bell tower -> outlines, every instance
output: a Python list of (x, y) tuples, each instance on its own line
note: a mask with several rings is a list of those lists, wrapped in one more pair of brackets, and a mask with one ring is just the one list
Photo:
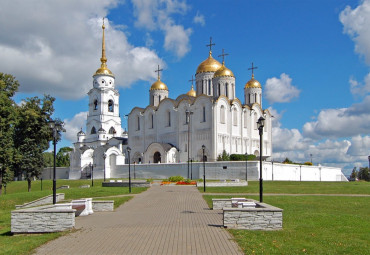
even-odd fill
[(89, 112), (87, 117), (86, 130), (86, 135), (85, 142), (99, 141), (97, 140), (104, 141), (116, 136), (121, 136), (121, 121), (119, 113), (119, 92), (115, 88), (115, 75), (107, 68), (107, 60), (105, 50), (105, 27), (104, 20), (103, 18), (102, 33), (102, 57), (100, 58), (101, 64), (100, 68), (95, 73), (93, 76), (93, 88), (88, 92), (89, 98)]

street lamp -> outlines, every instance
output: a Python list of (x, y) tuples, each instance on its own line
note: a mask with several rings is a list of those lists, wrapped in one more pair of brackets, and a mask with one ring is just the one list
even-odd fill
[(262, 170), (262, 164), (263, 144), (263, 129), (265, 120), (262, 116), (258, 119), (257, 124), (259, 132), (260, 140), (260, 180), (259, 178), (260, 186), (260, 202), (263, 202), (263, 187)]
[(187, 150), (188, 154), (187, 167), (188, 169), (187, 174), (187, 178), (189, 178), (189, 174), (190, 172), (189, 168), (190, 156), (190, 126), (191, 116), (193, 113), (193, 112), (187, 109), (186, 112), (186, 121), (188, 125), (188, 141), (187, 148), (188, 146)]
[(106, 180), (106, 168), (105, 163), (106, 155), (104, 152), (103, 156), (104, 164), (104, 183)]
[(127, 147), (128, 158), (129, 168), (129, 193), (131, 193), (131, 180), (130, 165), (130, 156), (131, 148), (129, 147)]
[(203, 168), (204, 172), (203, 175), (204, 189), (204, 193), (206, 190), (206, 186), (205, 171), (205, 145), (202, 145), (203, 157)]
[(246, 157), (246, 181), (248, 181), (248, 173), (247, 168), (248, 170), (248, 161), (247, 163), (248, 157), (248, 153), (247, 152), (245, 153)]
[(193, 160), (191, 157), (190, 161), (191, 165), (190, 169), (191, 167), (191, 172), (190, 179), (193, 180), (193, 176), (192, 165)]
[(64, 131), (62, 124), (53, 120), (52, 119), (49, 123), (49, 126), (53, 133), (53, 147), (54, 153), (53, 172), (53, 204), (56, 204), (56, 146), (57, 140), (59, 137), (59, 131)]
[(93, 188), (94, 185), (94, 181), (93, 172), (94, 164), (90, 163), (89, 165), (90, 165), (91, 179), (91, 184)]

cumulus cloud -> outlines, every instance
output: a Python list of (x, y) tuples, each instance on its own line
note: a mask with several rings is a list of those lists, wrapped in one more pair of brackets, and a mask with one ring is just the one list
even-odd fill
[(292, 101), (293, 99), (298, 97), (301, 91), (291, 84), (292, 83), (292, 79), (287, 74), (283, 73), (280, 75), (280, 79), (275, 77), (268, 79), (267, 79), (264, 90), (265, 98), (272, 104), (277, 102), (278, 103), (284, 103)]
[[(115, 8), (118, 4), (118, 0), (66, 1), (4, 1), (0, 10), (0, 24), (5, 24), (0, 35), (0, 50), (2, 57), (0, 68), (3, 72), (12, 74), (21, 82), (20, 91), (30, 93), (39, 92), (46, 93), (68, 99), (75, 99), (83, 97), (91, 87), (91, 76), (100, 65), (101, 43), (102, 32), (101, 27), (101, 17), (107, 16), (110, 9)], [(151, 80), (156, 77), (152, 70), (156, 67), (158, 63), (163, 65), (163, 61), (159, 58), (155, 52), (143, 47), (136, 47), (130, 44), (121, 28), (111, 23), (106, 18), (106, 42), (108, 66), (116, 75), (116, 86), (128, 86), (133, 82), (139, 80)], [(40, 10), (34, 12), (28, 10)]]
[(187, 54), (190, 50), (189, 38), (192, 32), (191, 28), (185, 28), (181, 25), (175, 23), (173, 16), (175, 14), (185, 14), (189, 8), (185, 1), (171, 0), (131, 0), (134, 7), (134, 15), (137, 19), (135, 25), (138, 27), (144, 28), (150, 31), (159, 30), (164, 33), (164, 48), (168, 51), (173, 52), (176, 56), (180, 58)]
[(199, 11), (195, 14), (197, 15), (193, 18), (193, 22), (197, 24), (200, 24), (201, 26), (205, 26), (205, 19), (203, 14), (202, 16), (199, 12)]
[(321, 110), (316, 121), (308, 122), (303, 126), (303, 131), (304, 135), (313, 139), (331, 138), (335, 138), (348, 137), (355, 136), (359, 134), (368, 134), (370, 129), (370, 96), (366, 96), (361, 103), (354, 104), (348, 108), (334, 109), (327, 109)]
[(365, 95), (369, 93), (370, 91), (370, 73), (365, 76), (364, 81), (365, 82), (361, 83), (354, 79), (352, 77), (349, 82), (350, 84), (350, 89), (352, 94), (355, 95)]
[(63, 137), (71, 142), (76, 142), (77, 140), (77, 134), (86, 124), (87, 116), (88, 112), (79, 112), (81, 113), (77, 113), (72, 119), (64, 119), (64, 123), (65, 123), (64, 127), (66, 130), (66, 131), (63, 135)]
[(364, 57), (366, 62), (370, 65), (370, 0), (363, 0), (360, 5), (353, 9), (349, 5), (340, 13), (339, 17), (340, 21), (343, 25), (343, 33), (348, 34), (355, 43), (355, 51)]

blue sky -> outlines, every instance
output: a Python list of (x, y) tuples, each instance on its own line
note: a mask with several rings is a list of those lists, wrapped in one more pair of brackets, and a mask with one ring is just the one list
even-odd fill
[[(65, 121), (67, 132), (60, 146), (69, 146), (76, 140), (76, 133), (84, 124), (88, 108), (87, 93), (92, 86), (92, 75), (100, 65), (101, 43), (101, 18), (106, 17), (106, 41), (108, 66), (116, 76), (116, 85), (120, 93), (120, 116), (129, 113), (134, 106), (145, 107), (148, 103), (148, 91), (156, 76), (154, 71), (159, 63), (164, 70), (160, 78), (168, 85), (171, 99), (187, 92), (191, 85), (189, 81), (200, 63), (207, 58), (209, 38), (216, 44), (212, 49), (215, 59), (223, 49), (230, 55), (225, 58), (226, 65), (236, 76), (237, 97), (243, 102), (243, 87), (252, 75), (248, 69), (253, 61), (256, 66), (255, 75), (262, 85), (264, 94), (263, 107), (268, 109), (275, 115), (273, 132), (274, 160), (288, 158), (300, 162), (309, 161), (312, 153), (314, 163), (342, 167), (346, 173), (356, 166), (367, 166), (367, 157), (370, 153), (370, 73), (370, 1), (326, 0), (255, 0), (233, 1), (125, 0), (56, 1), (38, 0), (22, 1), (4, 0), (0, 10), (0, 21), (3, 26), (0, 35), (0, 71), (14, 75), (21, 83), (20, 91), (15, 99), (19, 102), (22, 98), (47, 93), (57, 98), (55, 105), (55, 116)], [(122, 118), (122, 126), (126, 128), (126, 120)]]

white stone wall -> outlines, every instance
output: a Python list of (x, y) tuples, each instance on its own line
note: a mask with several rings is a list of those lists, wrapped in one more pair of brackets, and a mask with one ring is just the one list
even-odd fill
[(96, 201), (92, 201), (92, 207), (94, 212), (109, 211), (113, 211), (114, 209), (114, 201), (112, 200), (94, 200)]
[[(51, 195), (44, 197), (30, 202), (22, 205), (16, 205), (16, 209), (33, 207), (48, 204), (52, 204), (53, 202), (53, 195)], [(64, 200), (65, 196), (65, 194), (63, 193), (57, 193), (56, 196), (56, 202), (58, 202)]]

